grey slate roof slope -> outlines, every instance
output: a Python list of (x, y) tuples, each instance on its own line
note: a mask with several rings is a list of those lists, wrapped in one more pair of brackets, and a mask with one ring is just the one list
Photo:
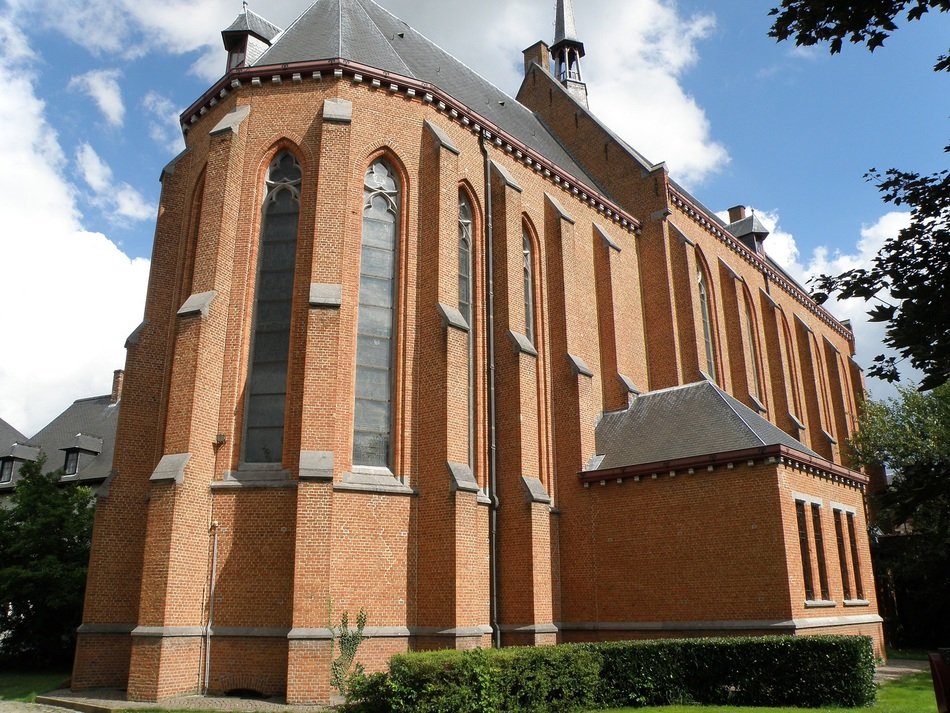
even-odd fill
[(261, 39), (269, 43), (281, 32), (281, 29), (255, 13), (245, 8), (243, 12), (239, 14), (232, 24), (222, 32), (225, 33), (238, 33), (249, 32), (257, 36)]
[(820, 456), (708, 381), (643, 394), (636, 398), (627, 410), (605, 414), (595, 429), (597, 454), (605, 456), (596, 470), (648, 464), (780, 444), (814, 457)]
[(1, 418), (0, 419), (0, 455), (5, 454), (14, 442), (25, 443), (27, 438), (16, 429)]
[(277, 65), (328, 59), (343, 58), (405, 77), (432, 84), (537, 152), (547, 157), (577, 179), (611, 199), (610, 194), (574, 160), (531, 111), (496, 87), (424, 36), (371, 0), (318, 0), (289, 26), (266, 52), (254, 62), (254, 66)]
[(768, 235), (770, 231), (765, 227), (754, 213), (753, 213), (740, 220), (729, 224), (725, 227), (733, 236), (740, 238), (749, 234), (758, 235)]
[(120, 403), (111, 403), (111, 395), (95, 397), (77, 400), (30, 439), (30, 443), (39, 446), (46, 455), (46, 471), (52, 471), (64, 466), (65, 458), (63, 448), (73, 448), (95, 450), (101, 447), (101, 452), (95, 455), (81, 451), (79, 457), (79, 469), (75, 479), (80, 481), (105, 479), (111, 473), (116, 428)]

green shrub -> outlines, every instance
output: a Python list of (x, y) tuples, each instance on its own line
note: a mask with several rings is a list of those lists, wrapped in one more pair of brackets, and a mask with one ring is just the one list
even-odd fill
[[(421, 713), (540, 713), (582, 710), (593, 704), (600, 670), (600, 658), (596, 653), (577, 646), (523, 647), (499, 649), (479, 649), (463, 652), (451, 650), (397, 655), (390, 660), (390, 673), (385, 685), (388, 708), (395, 713), (410, 711)], [(352, 697), (367, 706), (364, 710), (384, 710), (373, 692)]]
[(451, 650), (395, 655), (390, 661), (389, 674), (351, 676), (347, 697), (352, 710), (370, 713), (535, 713), (576, 711), (596, 705), (607, 707), (662, 705), (683, 703), (755, 706), (866, 706), (874, 701), (874, 661), (869, 637), (815, 637), (772, 637), (685, 639), (594, 643), (548, 647), (519, 647), (462, 651)]
[(813, 637), (765, 637), (669, 640), (601, 643), (584, 645), (601, 654), (603, 664), (597, 700), (604, 707), (663, 705), (676, 703), (719, 704), (754, 706), (866, 706), (873, 702), (875, 693), (873, 680), (874, 662), (870, 639), (866, 637), (817, 636)]

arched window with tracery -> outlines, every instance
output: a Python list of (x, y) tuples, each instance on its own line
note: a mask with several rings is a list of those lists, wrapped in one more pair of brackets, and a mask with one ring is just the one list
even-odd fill
[(467, 365), (468, 445), (469, 465), (474, 468), (475, 385), (474, 342), (474, 315), (472, 307), (473, 299), (473, 221), (471, 204), (464, 190), (459, 190), (459, 200), (458, 230), (459, 234), (458, 257), (458, 290), (459, 298), (458, 307), (469, 328), (468, 334)]
[(353, 445), (353, 465), (387, 467), (391, 465), (392, 406), (396, 280), (396, 267), (400, 202), (400, 185), (396, 173), (382, 158), (374, 162), (365, 173), (364, 182), (356, 361)]
[(525, 321), (524, 323), (525, 335), (530, 343), (535, 343), (534, 290), (534, 259), (532, 243), (527, 227), (523, 226), (522, 242), (523, 246), (523, 288)]
[(283, 151), (274, 158), (269, 167), (265, 180), (266, 193), (263, 204), (254, 307), (253, 332), (247, 387), (244, 450), (244, 461), (251, 463), (279, 463), (282, 459), (291, 314), (302, 173), (298, 161), (290, 151)]

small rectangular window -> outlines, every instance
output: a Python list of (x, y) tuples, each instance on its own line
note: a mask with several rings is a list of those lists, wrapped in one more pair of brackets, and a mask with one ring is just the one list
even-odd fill
[(12, 482), (13, 468), (13, 460), (9, 459), (4, 459), (0, 464), (0, 483)]
[(64, 469), (65, 475), (73, 475), (77, 473), (78, 469), (79, 453), (75, 450), (66, 451)]
[(814, 600), (814, 591), (809, 543), (807, 532), (807, 522), (805, 508), (805, 502), (797, 500), (795, 504), (799, 537), (805, 595), (806, 600)]
[(825, 557), (823, 545), (823, 538), (820, 514), (820, 506), (813, 502), (811, 505), (815, 545), (821, 594), (822, 600), (829, 600), (830, 596), (828, 586), (828, 582)]
[(834, 509), (834, 520), (839, 563), (842, 585), (844, 600), (851, 600), (851, 592), (850, 577), (847, 559), (847, 554), (844, 537), (843, 526), (843, 514), (841, 510)]

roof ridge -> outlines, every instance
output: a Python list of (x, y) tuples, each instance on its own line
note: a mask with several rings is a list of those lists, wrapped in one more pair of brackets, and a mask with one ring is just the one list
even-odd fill
[(756, 429), (752, 427), (746, 419), (735, 407), (730, 401), (730, 398), (740, 404), (734, 397), (726, 398), (729, 395), (712, 382), (705, 382), (710, 384), (718, 396), (727, 406), (738, 417), (742, 423), (762, 445), (766, 445), (765, 441), (761, 436)]
[[(522, 108), (527, 112), (536, 116), (536, 114), (510, 94), (496, 85), (488, 79), (480, 72), (475, 70), (463, 61), (408, 23), (404, 20), (373, 0), (368, 0), (382, 11), (404, 25), (415, 34), (439, 50), (487, 84)], [(545, 125), (545, 130), (549, 132)]]
[[(291, 24), (286, 28), (281, 30), (279, 34), (274, 37), (270, 45), (253, 64), (248, 66), (257, 66), (260, 64), (260, 60), (264, 59), (270, 51), (289, 31), (292, 28), (306, 16), (315, 5), (323, 0), (313, 0), (309, 6), (297, 16)], [(266, 64), (261, 66), (267, 66)]]
[[(343, 36), (342, 27), (342, 6), (343, 2), (352, 2), (359, 7), (363, 14), (367, 19), (379, 35), (390, 48), (399, 61), (405, 69), (407, 78), (419, 79), (407, 64), (394, 45), (391, 39), (388, 38), (364, 6), (362, 0), (340, 0), (341, 15), (340, 40), (340, 56), (342, 57), (342, 41)], [(372, 0), (368, 0), (374, 5), (384, 10), (386, 10)], [(409, 27), (403, 20), (389, 13), (393, 17)]]

